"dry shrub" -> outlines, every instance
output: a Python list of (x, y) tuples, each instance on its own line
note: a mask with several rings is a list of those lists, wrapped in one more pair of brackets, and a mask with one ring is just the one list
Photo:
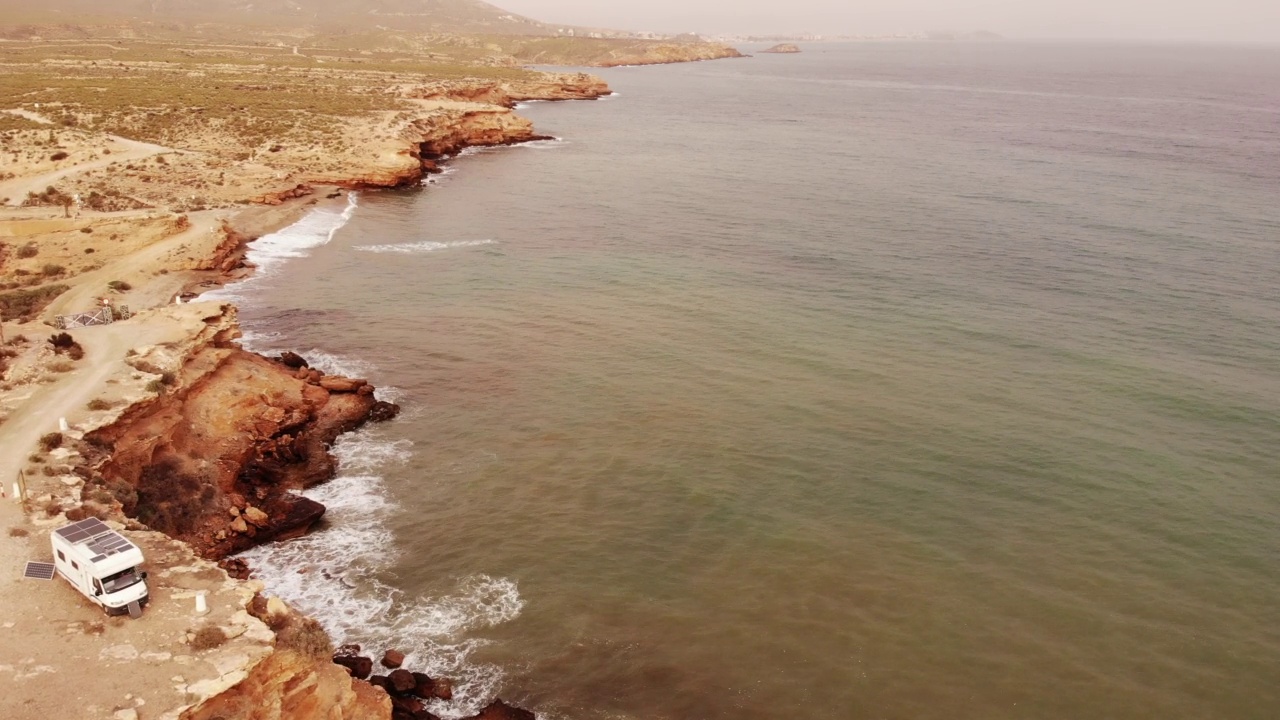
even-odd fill
[(226, 642), (228, 638), (223, 630), (219, 627), (211, 625), (205, 625), (194, 633), (194, 637), (190, 643), (190, 647), (197, 651), (203, 651), (213, 649), (219, 647)]
[(10, 527), (8, 530), (8, 535), (11, 537), (25, 537), (29, 536), (29, 532), (26, 528), (16, 527)]
[(46, 453), (60, 447), (63, 442), (63, 435), (59, 432), (53, 432), (42, 436), (39, 441), (40, 446)]
[(74, 370), (74, 365), (69, 361), (60, 360), (54, 362), (49, 365), (49, 371), (57, 373), (65, 373)]
[(103, 411), (111, 409), (114, 406), (109, 402), (101, 398), (95, 398), (88, 403), (88, 409), (92, 411)]
[(332, 657), (334, 650), (331, 640), (321, 625), (314, 619), (303, 615), (294, 614), (287, 616), (288, 620), (276, 633), (276, 648), (292, 650), (306, 656), (321, 660), (326, 660)]
[(60, 502), (56, 499), (49, 499), (42, 508), (48, 517), (54, 517), (61, 513), (63, 508)]

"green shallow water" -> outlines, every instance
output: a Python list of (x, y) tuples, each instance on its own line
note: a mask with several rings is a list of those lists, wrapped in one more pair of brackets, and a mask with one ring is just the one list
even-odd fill
[[(328, 490), (333, 526), (309, 542), (258, 556), (264, 577), (346, 639), (407, 644), (416, 662), (469, 680), (455, 714), (492, 691), (557, 718), (849, 717), (854, 718), (1266, 718), (1280, 715), (1280, 565), (1280, 290), (1280, 103), (1280, 50), (1257, 48), (906, 44), (815, 47), (804, 55), (606, 72), (619, 97), (596, 103), (536, 105), (523, 111), (564, 143), (470, 155), (425, 191), (368, 194), (335, 236), (237, 290), (256, 346), (312, 349), (395, 389), (406, 415), (347, 444), (346, 476)], [(345, 572), (345, 586), (293, 573), (301, 562)]]

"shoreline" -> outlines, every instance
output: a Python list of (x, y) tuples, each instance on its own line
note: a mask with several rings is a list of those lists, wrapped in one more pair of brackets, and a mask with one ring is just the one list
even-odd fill
[[(193, 268), (181, 268), (180, 277), (170, 275), (163, 267), (151, 282), (134, 292), (149, 291), (153, 296), (161, 289), (179, 287), (176, 296), (182, 297), (231, 286), (257, 276), (258, 269), (245, 262), (245, 256), (254, 241), (294, 226), (317, 208), (338, 205), (337, 197), (345, 191), (401, 187), (417, 183), (468, 148), (505, 146), (551, 139), (532, 132), (531, 123), (521, 118), (514, 124), (490, 123), (498, 115), (492, 110), (466, 107), (457, 112), (446, 112), (444, 123), (415, 123), (415, 130), (422, 131), (422, 140), (407, 138), (411, 147), (406, 154), (413, 164), (392, 175), (368, 175), (344, 178), (325, 178), (312, 184), (302, 184), (260, 204), (228, 211), (203, 211), (209, 215), (192, 214), (212, 229), (219, 222), (224, 229), (223, 239), (210, 245), (212, 254)], [(188, 330), (177, 329), (168, 344), (181, 335), (188, 342), (187, 349), (175, 357), (167, 357), (171, 367), (186, 368), (203, 348), (214, 348), (224, 342), (239, 347), (234, 338), (240, 334), (234, 306), (224, 306), (217, 321), (207, 314)], [(219, 693), (181, 710), (180, 717), (195, 720), (201, 717), (200, 710), (216, 698), (244, 685), (279, 652), (270, 652), (223, 677), (238, 680)], [(129, 424), (139, 407), (154, 405), (156, 401), (141, 397), (128, 402), (116, 416), (72, 423), (84, 437)], [(202, 303), (193, 303), (142, 311), (135, 307), (135, 313), (150, 320), (171, 317), (199, 315)], [(252, 592), (244, 592), (242, 602), (246, 603), (262, 589), (260, 582), (229, 581)], [(540, 99), (552, 100), (593, 99), (609, 94), (608, 86), (598, 83), (603, 90), (590, 97), (522, 97), (521, 101)], [(339, 666), (325, 659), (310, 670), (302, 670), (318, 677)], [(89, 331), (75, 334), (91, 342), (90, 353), (96, 353), (98, 348), (92, 346), (106, 333)], [(219, 339), (192, 340), (202, 333), (195, 328), (218, 328)], [(346, 693), (363, 697), (359, 686), (373, 687), (362, 682), (350, 682)], [(332, 479), (332, 464), (321, 469), (324, 483)], [(380, 699), (403, 705), (407, 700), (383, 694)], [(187, 391), (187, 381), (180, 377), (175, 392)], [(137, 530), (142, 526), (126, 519), (120, 526)], [(391, 707), (387, 705), (374, 716), (391, 717)], [(257, 353), (240, 350), (265, 362), (272, 362)], [(129, 337), (130, 353), (141, 338)], [(118, 465), (119, 453), (113, 452), (108, 458)], [(519, 118), (505, 108), (503, 118)], [(31, 515), (26, 524), (36, 524), (38, 519)], [(57, 487), (46, 486), (39, 489), (57, 492)], [(100, 383), (99, 377), (81, 384)], [(89, 487), (82, 479), (79, 484), (87, 491)], [(37, 527), (49, 524), (45, 519)], [(62, 304), (72, 305), (68, 298)]]

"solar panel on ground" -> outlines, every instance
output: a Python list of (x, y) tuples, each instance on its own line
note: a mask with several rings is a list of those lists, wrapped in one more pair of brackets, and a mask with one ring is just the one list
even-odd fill
[(33, 579), (48, 580), (52, 580), (54, 576), (54, 565), (51, 563), (28, 561), (24, 570), (23, 577)]

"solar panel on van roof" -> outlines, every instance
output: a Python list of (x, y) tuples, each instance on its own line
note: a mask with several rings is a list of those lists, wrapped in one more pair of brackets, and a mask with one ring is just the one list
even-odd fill
[(97, 518), (87, 518), (54, 531), (60, 536), (72, 544), (77, 544), (87, 542), (86, 547), (95, 554), (94, 562), (135, 547), (131, 542), (118, 533), (114, 532), (107, 525)]
[(76, 544), (106, 532), (110, 532), (110, 528), (97, 518), (85, 518), (87, 519), (62, 527), (54, 532), (65, 539), (70, 543)]
[[(131, 542), (116, 532), (108, 530), (109, 531), (95, 538), (87, 544), (88, 549), (96, 555), (103, 557), (110, 556), (133, 548), (134, 546)], [(100, 557), (94, 557), (92, 561), (97, 562)]]

